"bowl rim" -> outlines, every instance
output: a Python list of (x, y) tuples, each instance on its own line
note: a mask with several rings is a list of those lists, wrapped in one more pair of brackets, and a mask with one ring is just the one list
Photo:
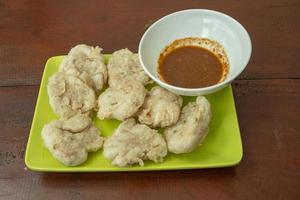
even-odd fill
[[(139, 43), (138, 51), (139, 53), (139, 59), (144, 70), (151, 78), (159, 84), (167, 88), (180, 91), (187, 91), (191, 92), (206, 91), (213, 90), (219, 87), (229, 83), (232, 81), (241, 74), (241, 73), (246, 67), (251, 57), (252, 51), (252, 44), (251, 39), (249, 34), (242, 24), (240, 24), (237, 20), (230, 16), (224, 13), (218, 11), (206, 9), (185, 9), (187, 10), (182, 10), (168, 14), (154, 22), (144, 33)], [(238, 68), (237, 72), (230, 78), (226, 78), (224, 81), (207, 87), (193, 88), (187, 88), (175, 86), (162, 81), (158, 78), (151, 74), (145, 66), (145, 65), (142, 59), (141, 52), (143, 42), (145, 38), (151, 29), (155, 26), (161, 23), (166, 19), (183, 13), (187, 13), (188, 12), (201, 12), (212, 13), (228, 19), (232, 21), (238, 25), (245, 34), (246, 38), (246, 43), (248, 43), (249, 47), (249, 53), (244, 60), (242, 67)]]

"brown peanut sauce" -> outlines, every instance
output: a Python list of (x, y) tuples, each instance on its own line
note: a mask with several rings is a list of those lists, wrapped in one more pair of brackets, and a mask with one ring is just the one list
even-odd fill
[(160, 54), (158, 65), (158, 72), (161, 79), (167, 83), (176, 86), (187, 88), (198, 88), (210, 86), (216, 84), (220, 82), (226, 70), (221, 61), (214, 53), (207, 49), (197, 46), (180, 46), (182, 47), (175, 48), (166, 54)]

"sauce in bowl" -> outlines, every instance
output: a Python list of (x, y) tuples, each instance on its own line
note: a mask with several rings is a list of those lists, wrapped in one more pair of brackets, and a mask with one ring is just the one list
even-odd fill
[[(228, 70), (228, 60), (224, 50), (220, 44), (215, 41), (204, 38), (183, 38), (185, 39), (176, 40), (163, 51), (160, 55), (158, 63), (158, 73), (161, 80), (172, 85), (185, 88), (198, 88), (210, 86), (218, 83), (225, 80)], [(212, 51), (205, 47), (210, 47), (213, 46)], [(216, 45), (219, 48), (216, 52)]]

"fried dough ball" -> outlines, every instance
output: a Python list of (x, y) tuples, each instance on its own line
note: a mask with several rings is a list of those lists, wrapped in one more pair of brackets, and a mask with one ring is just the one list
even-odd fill
[(93, 152), (97, 151), (102, 147), (104, 140), (100, 135), (100, 133), (96, 127), (92, 125), (91, 119), (85, 116), (81, 115), (76, 115), (67, 120), (61, 120), (53, 121), (45, 125), (41, 133), (44, 144), (49, 150), (55, 159), (67, 166), (76, 166), (81, 164), (86, 161), (88, 156), (88, 152)]
[(209, 128), (209, 124), (211, 120), (211, 111), (210, 104), (206, 98), (202, 96), (198, 96), (195, 102), (191, 102), (186, 105), (183, 109), (180, 116), (179, 120), (176, 124), (165, 129), (164, 134), (168, 147), (168, 151), (178, 154), (183, 153), (187, 153), (193, 151), (205, 138), (208, 132)]
[(157, 86), (157, 87), (152, 88), (148, 95), (147, 95), (144, 103), (138, 114), (138, 118), (140, 122), (148, 125), (151, 127), (166, 127), (174, 124), (178, 121), (180, 113), (180, 109), (182, 104), (182, 97), (178, 95), (172, 93), (161, 87)]
[(127, 80), (134, 80), (139, 82), (145, 85), (149, 83), (150, 83), (150, 79), (146, 73), (144, 71), (141, 66), (138, 55), (133, 53), (129, 50), (126, 48), (127, 49), (122, 49), (114, 52), (107, 65), (109, 77), (109, 85), (112, 86), (119, 84), (120, 80), (126, 79)]
[(141, 166), (145, 165), (144, 164), (143, 160), (151, 160), (157, 163), (163, 161), (163, 159), (167, 154), (167, 146), (161, 134), (159, 134), (156, 130), (152, 129), (145, 125), (141, 124), (137, 124), (134, 119), (131, 118), (121, 123), (112, 136), (108, 138), (105, 142), (103, 147), (104, 149), (103, 153), (104, 157), (112, 161), (112, 165), (123, 167), (132, 165), (137, 163)]
[(90, 46), (83, 44), (79, 44), (71, 49), (67, 56), (63, 60), (59, 67), (59, 71), (71, 75), (76, 76), (95, 90), (101, 90), (106, 83), (108, 78), (108, 74), (106, 65), (105, 65), (103, 56), (101, 53), (102, 49), (97, 46), (95, 47)]
[(113, 87), (110, 87), (103, 92), (99, 97), (97, 103), (98, 101), (98, 111), (97, 116), (101, 119), (108, 118), (122, 120), (129, 118), (135, 114), (142, 105), (144, 101), (147, 91), (142, 84), (136, 81), (130, 81), (124, 80), (119, 83)]
[(87, 85), (79, 79), (73, 76), (68, 75), (58, 72), (49, 78), (49, 81), (47, 86), (49, 99), (49, 102), (54, 112), (59, 116), (64, 119), (66, 119), (79, 113), (82, 114), (89, 114), (91, 110), (95, 107), (96, 99), (95, 92)]

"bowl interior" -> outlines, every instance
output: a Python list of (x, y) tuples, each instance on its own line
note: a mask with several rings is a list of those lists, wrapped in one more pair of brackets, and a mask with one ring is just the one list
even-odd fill
[(230, 67), (229, 72), (225, 81), (234, 79), (245, 67), (250, 57), (251, 51), (251, 42), (248, 34), (244, 28), (234, 19), (222, 13), (209, 10), (195, 9), (197, 10), (187, 10), (174, 13), (163, 18), (153, 24), (145, 33), (141, 41), (139, 49), (140, 57), (142, 63), (148, 72), (158, 80), (157, 67), (157, 62), (161, 51), (168, 45), (177, 39), (188, 37), (202, 37), (212, 39), (217, 41), (225, 48), (229, 61)]

